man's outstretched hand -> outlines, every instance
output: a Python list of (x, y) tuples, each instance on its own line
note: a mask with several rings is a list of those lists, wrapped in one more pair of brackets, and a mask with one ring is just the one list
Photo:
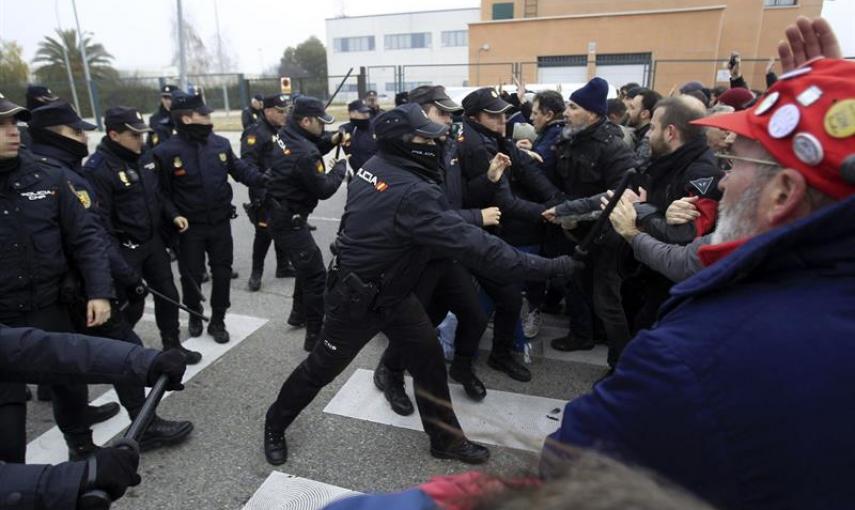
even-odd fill
[(820, 57), (839, 59), (843, 57), (841, 48), (835, 35), (829, 23), (823, 18), (810, 19), (802, 16), (797, 19), (795, 24), (788, 26), (785, 30), (787, 41), (781, 41), (778, 45), (778, 52), (783, 71), (787, 72), (800, 66), (813, 58)]

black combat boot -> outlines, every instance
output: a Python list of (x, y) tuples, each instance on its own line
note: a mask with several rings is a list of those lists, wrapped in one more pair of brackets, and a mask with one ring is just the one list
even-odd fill
[(264, 451), (266, 459), (271, 465), (281, 465), (287, 461), (287, 443), (284, 434), (284, 430), (277, 428), (265, 423), (264, 434)]
[(113, 402), (98, 406), (88, 405), (86, 408), (84, 418), (84, 422), (89, 426), (105, 421), (117, 415), (120, 410), (119, 404)]
[(188, 328), (190, 336), (195, 338), (201, 336), (203, 329), (203, 324), (201, 318), (194, 315), (190, 315)]
[(92, 430), (83, 433), (69, 434), (63, 434), (68, 447), (69, 461), (74, 462), (84, 460), (97, 452), (100, 448), (93, 443), (92, 436)]
[(493, 353), (488, 357), (487, 364), (492, 368), (504, 372), (513, 379), (523, 382), (527, 382), (531, 380), (532, 376), (529, 370), (515, 359), (510, 353)]
[(212, 317), (207, 329), (208, 334), (211, 335), (216, 342), (221, 344), (228, 343), (230, 339), (230, 335), (226, 329), (224, 321), (225, 310), (213, 310)]
[(287, 320), (288, 324), (296, 328), (304, 327), (306, 324), (306, 320), (304, 312), (302, 307), (292, 307), (291, 311)]
[(261, 283), (262, 273), (258, 272), (252, 272), (250, 277), (248, 281), (248, 290), (252, 292), (258, 291), (261, 287)]
[(190, 350), (184, 347), (180, 342), (177, 335), (162, 335), (162, 342), (164, 350), (175, 349), (179, 350), (184, 356), (185, 360), (188, 365), (193, 365), (199, 363), (202, 358), (202, 354), (196, 351)]
[(485, 386), (476, 376), (473, 369), (471, 360), (456, 357), (449, 370), (449, 377), (462, 385), (468, 397), (477, 402), (482, 401), (485, 397), (487, 392)]
[(433, 457), (441, 459), (451, 459), (460, 461), (469, 464), (481, 464), (487, 461), (490, 456), (489, 450), (485, 447), (472, 442), (467, 439), (463, 439), (458, 442), (445, 446), (431, 446), (430, 452)]
[(49, 385), (42, 384), (37, 385), (37, 397), (38, 401), (52, 401), (53, 397), (53, 393)]
[(414, 411), (414, 407), (410, 399), (404, 389), (404, 377), (403, 372), (389, 370), (381, 360), (377, 368), (374, 373), (374, 383), (377, 388), (384, 393), (385, 397), (390, 404), (393, 411), (397, 414), (404, 416), (411, 415)]
[(194, 428), (193, 423), (189, 421), (175, 421), (165, 420), (155, 415), (143, 434), (139, 441), (140, 451), (147, 451), (163, 447), (180, 443), (185, 441)]

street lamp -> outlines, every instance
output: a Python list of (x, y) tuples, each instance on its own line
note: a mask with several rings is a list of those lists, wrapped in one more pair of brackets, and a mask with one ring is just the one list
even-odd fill
[(478, 48), (477, 55), (476, 79), (477, 86), (480, 86), (480, 63), (481, 53), (484, 52), (489, 51), (491, 47), (489, 43), (485, 43), (480, 47)]

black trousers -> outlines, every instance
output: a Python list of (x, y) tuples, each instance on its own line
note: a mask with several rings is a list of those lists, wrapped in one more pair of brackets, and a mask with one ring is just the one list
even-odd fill
[(295, 268), (296, 274), (293, 302), (294, 309), (299, 310), (301, 306), (306, 318), (307, 332), (320, 332), (324, 317), (324, 289), (326, 277), (326, 272), (321, 251), (308, 228), (304, 225), (294, 227), (288, 219), (274, 215), (271, 227), (271, 234), (277, 246), (284, 247), (288, 257)]
[(430, 438), (432, 446), (443, 447), (462, 440), (463, 434), (451, 404), (442, 350), (436, 338), (435, 330), (419, 300), (412, 293), (393, 307), (382, 311), (370, 311), (361, 316), (354, 316), (344, 295), (344, 284), (339, 282), (328, 291), (326, 298), (326, 316), (320, 340), (309, 355), (290, 375), (282, 386), (276, 400), (267, 411), (267, 425), (277, 428), (285, 429), (314, 398), (321, 389), (335, 379), (353, 360), (365, 344), (379, 332), (383, 332), (391, 343), (402, 343), (406, 369), (413, 375), (417, 402), (424, 429)]
[[(26, 440), (26, 429), (25, 425), (26, 413), (22, 407), (26, 406), (25, 385), (21, 383), (0, 383), (0, 427), (0, 445), (0, 461), (20, 463), (25, 462)], [(52, 385), (54, 418), (61, 431), (67, 435), (85, 434), (90, 430), (85, 420), (85, 411), (88, 404), (88, 393), (86, 384), (73, 385)], [(63, 305), (55, 304), (40, 309), (31, 311), (15, 317), (8, 317), (1, 320), (5, 325), (13, 327), (32, 327), (51, 332), (72, 332), (73, 327), (66, 309)]]
[(519, 283), (513, 283), (509, 284), (499, 283), (485, 276), (476, 275), (481, 286), (494, 303), (492, 355), (499, 357), (510, 356), (515, 340), (516, 325), (519, 320), (522, 306), (522, 292), (525, 284)]
[(279, 245), (274, 243), (269, 228), (256, 225), (252, 253), (252, 274), (263, 275), (265, 259), (271, 244), (273, 243), (276, 254), (277, 268), (284, 268), (287, 264), (287, 252)]
[(623, 349), (631, 338), (629, 326), (622, 302), (622, 296), (621, 292), (622, 280), (618, 267), (621, 250), (611, 244), (596, 245), (591, 251), (589, 260), (584, 269), (575, 274), (579, 287), (585, 290), (592, 297), (593, 311), (602, 322), (609, 345), (608, 362), (611, 367), (615, 366)]
[[(179, 303), (179, 294), (174, 282), (170, 261), (164, 245), (159, 235), (155, 235), (150, 241), (139, 246), (135, 250), (122, 245), (122, 254), (130, 266), (142, 276), (151, 288), (167, 296)], [(177, 306), (158, 297), (154, 297), (156, 323), (162, 337), (179, 338), (179, 310)], [(124, 317), (131, 330), (142, 317), (144, 310), (144, 300), (131, 302), (124, 312)]]
[(212, 224), (195, 223), (179, 237), (180, 251), (179, 255), (183, 303), (191, 309), (202, 311), (200, 291), (199, 285), (202, 279), (206, 253), (209, 261), (212, 285), (210, 301), (213, 310), (225, 312), (230, 306), (230, 288), (233, 258), (233, 241), (230, 220)]
[[(450, 310), (456, 315), (458, 322), (455, 338), (455, 363), (470, 364), (476, 355), (480, 340), (486, 328), (488, 319), (479, 301), (472, 274), (462, 265), (453, 259), (441, 259), (430, 262), (423, 272), (414, 290), (415, 295), (424, 308), (433, 327), (438, 326)], [(405, 344), (390, 342), (382, 356), (382, 362), (390, 371), (403, 371), (406, 365)]]

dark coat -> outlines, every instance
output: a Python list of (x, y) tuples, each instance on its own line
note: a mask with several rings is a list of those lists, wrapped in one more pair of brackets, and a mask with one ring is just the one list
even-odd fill
[(349, 133), (351, 137), (349, 145), (344, 146), (345, 153), (350, 155), (350, 165), (355, 171), (363, 166), (365, 162), (377, 152), (377, 146), (374, 137), (372, 125), (372, 121), (368, 119), (359, 123), (362, 125), (357, 127), (357, 122), (351, 121), (343, 124), (339, 129), (344, 132)]
[(154, 131), (149, 134), (147, 141), (147, 147), (153, 148), (172, 137), (174, 133), (175, 126), (169, 111), (165, 110), (161, 104), (157, 111), (150, 116), (149, 121), (149, 127)]
[[(266, 119), (262, 116), (259, 120), (245, 129), (241, 137), (241, 147), (240, 151), (241, 159), (254, 166), (256, 170), (263, 173), (271, 168), (274, 152), (278, 147), (276, 142), (278, 137), (276, 128), (268, 123)], [(249, 189), (250, 200), (262, 201), (267, 190), (262, 186), (254, 186)]]
[(620, 128), (607, 120), (603, 119), (569, 138), (562, 138), (557, 146), (558, 158), (556, 166), (556, 176), (559, 188), (571, 199), (590, 197), (615, 188), (627, 170), (635, 167), (635, 156), (623, 141), (623, 136)]

